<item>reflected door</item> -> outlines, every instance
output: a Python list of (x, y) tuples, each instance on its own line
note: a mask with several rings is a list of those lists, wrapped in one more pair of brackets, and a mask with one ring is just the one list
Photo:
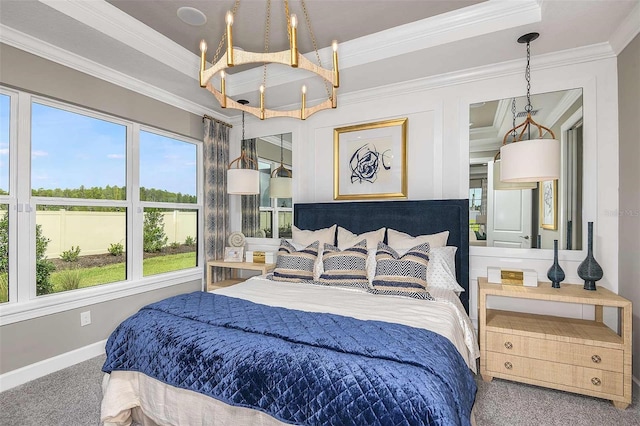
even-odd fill
[(531, 248), (532, 210), (532, 190), (493, 190), (493, 167), (488, 167), (487, 219), (487, 246), (492, 247), (523, 248)]

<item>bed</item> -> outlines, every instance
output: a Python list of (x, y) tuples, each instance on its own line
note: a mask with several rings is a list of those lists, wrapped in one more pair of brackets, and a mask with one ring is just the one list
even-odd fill
[[(199, 292), (178, 296), (147, 306), (121, 324), (108, 339), (101, 416), (106, 425), (127, 425), (134, 421), (144, 425), (165, 424), (187, 425), (378, 424), (473, 424), (472, 408), (476, 390), (473, 374), (479, 352), (476, 337), (468, 316), (468, 200), (431, 200), (375, 202), (295, 204), (294, 227), (314, 238), (322, 230), (343, 228), (357, 237), (385, 229), (384, 238), (373, 251), (378, 259), (374, 275), (365, 286), (353, 286), (359, 279), (331, 273), (327, 252), (343, 262), (349, 249), (354, 259), (369, 262), (372, 250), (360, 250), (358, 244), (344, 250), (328, 247), (319, 258), (325, 258), (325, 269), (320, 279), (289, 279), (291, 270), (313, 257), (313, 246), (292, 249), (292, 264), (280, 263), (272, 275), (255, 277), (237, 285), (209, 293)], [(447, 288), (431, 287), (414, 298), (374, 289), (389, 283), (379, 278), (387, 255), (384, 249), (390, 238), (389, 228), (400, 235), (425, 236), (448, 232), (447, 245), (455, 255), (455, 279), (460, 286), (460, 294)], [(407, 251), (400, 259), (420, 257), (421, 250)], [(279, 259), (288, 259), (289, 252), (280, 252)], [(437, 250), (426, 245), (433, 258)], [(342, 237), (333, 237), (339, 247)]]

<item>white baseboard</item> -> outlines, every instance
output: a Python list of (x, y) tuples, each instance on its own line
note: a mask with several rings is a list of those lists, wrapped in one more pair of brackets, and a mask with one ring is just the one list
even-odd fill
[(105, 353), (106, 339), (77, 349), (21, 368), (0, 375), (0, 393), (20, 385), (87, 360)]

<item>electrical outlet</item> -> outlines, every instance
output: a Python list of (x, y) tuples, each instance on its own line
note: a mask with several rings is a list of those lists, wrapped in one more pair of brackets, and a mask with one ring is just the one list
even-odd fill
[(91, 324), (91, 312), (89, 311), (85, 311), (80, 314), (81, 326), (85, 326)]

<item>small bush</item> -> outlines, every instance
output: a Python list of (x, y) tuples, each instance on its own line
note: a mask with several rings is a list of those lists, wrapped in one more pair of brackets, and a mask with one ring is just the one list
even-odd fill
[(172, 242), (170, 245), (171, 248), (174, 249), (178, 249), (180, 247), (180, 243), (176, 242)]
[(79, 246), (76, 247), (72, 246), (70, 250), (65, 251), (64, 250), (60, 256), (61, 259), (66, 262), (76, 262), (78, 259), (81, 250)]
[(195, 239), (193, 237), (189, 236), (188, 235), (185, 239), (185, 245), (190, 246), (194, 246), (196, 243)]
[(124, 247), (122, 243), (113, 243), (109, 245), (108, 251), (109, 253), (114, 256), (122, 256), (124, 253)]
[(164, 225), (162, 213), (158, 211), (151, 210), (144, 213), (143, 244), (143, 250), (148, 253), (159, 252), (166, 245), (168, 238), (164, 232)]
[(60, 272), (60, 288), (62, 291), (66, 291), (78, 289), (81, 283), (82, 279), (81, 271), (78, 269), (68, 269)]

